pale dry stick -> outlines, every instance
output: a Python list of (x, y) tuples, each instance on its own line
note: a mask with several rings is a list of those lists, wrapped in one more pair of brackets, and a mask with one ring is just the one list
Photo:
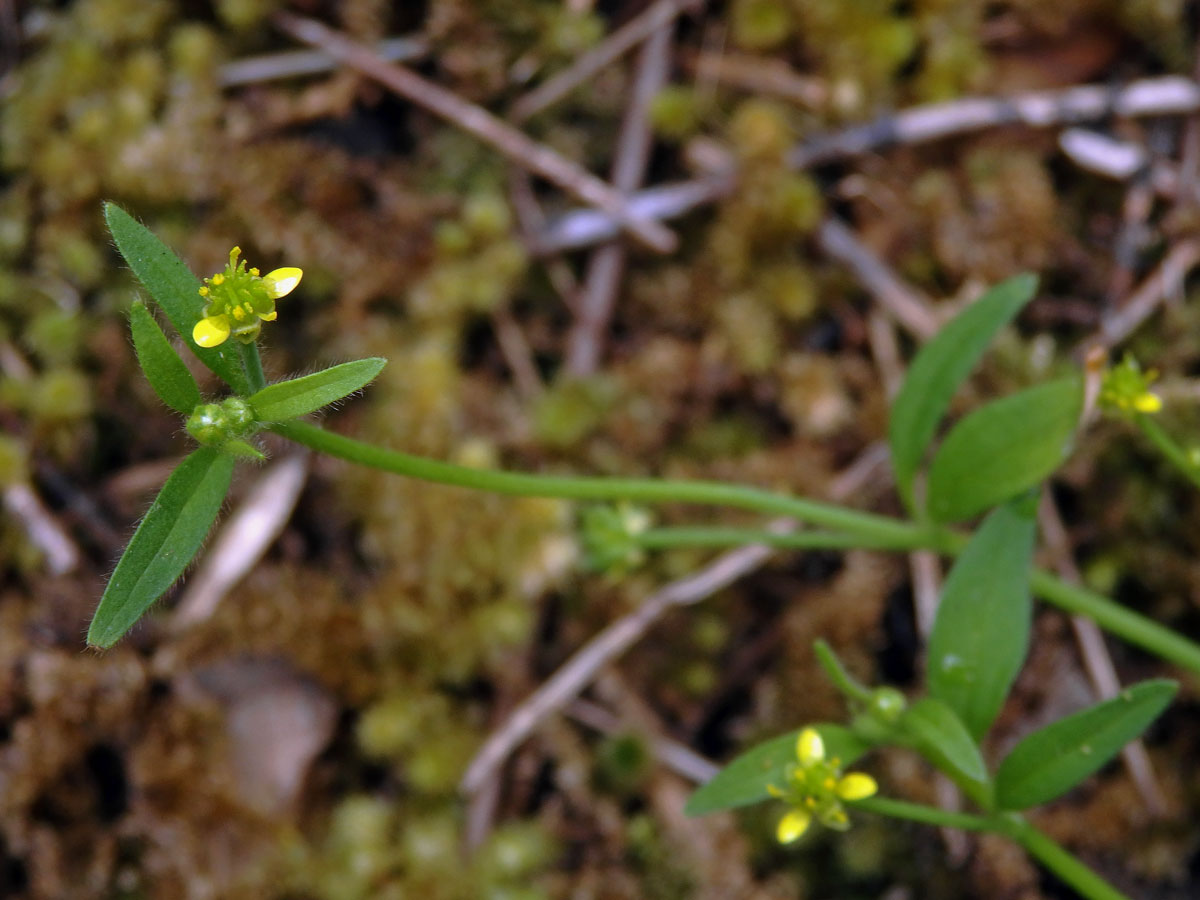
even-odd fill
[(1151, 159), (1145, 147), (1133, 142), (1120, 139), (1088, 129), (1076, 127), (1064, 130), (1059, 137), (1059, 146), (1065, 155), (1081, 168), (1096, 174), (1120, 181), (1128, 180), (1148, 168), (1149, 185), (1156, 195), (1179, 202), (1185, 199), (1180, 191), (1195, 191), (1195, 186), (1187, 187), (1183, 172), (1187, 168), (1182, 162), (1178, 168), (1161, 159)]
[(531, 349), (523, 331), (507, 305), (503, 305), (492, 314), (492, 321), (497, 344), (513, 376), (518, 393), (525, 399), (537, 397), (544, 391), (544, 385), (538, 372)]
[[(1093, 620), (1079, 616), (1070, 616), (1070, 622), (1092, 687), (1099, 699), (1106, 700), (1116, 697), (1122, 688), (1099, 626)], [(1052, 556), (1054, 568), (1065, 584), (1082, 585), (1082, 578), (1074, 560), (1069, 537), (1053, 497), (1044, 491), (1038, 510), (1038, 519), (1045, 546)], [(1141, 798), (1153, 817), (1162, 818), (1167, 808), (1165, 797), (1155, 775), (1143, 740), (1139, 738), (1125, 745), (1122, 751), (1123, 760)]]
[(810, 109), (823, 108), (830, 94), (825, 80), (798, 74), (785, 61), (749, 55), (691, 50), (681, 54), (681, 61), (685, 72), (696, 77), (706, 77), (721, 85), (746, 91), (756, 96), (775, 97)]
[[(763, 545), (752, 545), (728, 552), (696, 573), (671, 583), (653, 594), (635, 610), (602, 630), (513, 711), (499, 729), (489, 736), (465, 772), (459, 788), (471, 795), (490, 780), (512, 751), (548, 716), (576, 697), (603, 666), (625, 652), (671, 609), (699, 602), (759, 567), (774, 551)], [(790, 530), (792, 523), (786, 520), (774, 520), (767, 527), (777, 532)]]
[(1125, 302), (1114, 312), (1103, 320), (1097, 334), (1085, 341), (1085, 349), (1097, 345), (1109, 349), (1123, 342), (1154, 312), (1166, 297), (1179, 291), (1187, 274), (1200, 262), (1200, 240), (1184, 240), (1173, 246), (1156, 269), (1145, 277)]
[[(695, 752), (685, 745), (656, 734), (650, 734), (646, 739), (649, 749), (657, 760), (669, 769), (697, 784), (704, 784), (717, 774), (719, 766)], [(577, 698), (565, 708), (566, 714), (582, 724), (609, 737), (622, 734), (626, 728), (619, 718), (600, 705)]]
[[(928, 340), (939, 330), (940, 321), (929, 298), (903, 280), (875, 253), (858, 239), (852, 230), (835, 217), (829, 215), (818, 224), (815, 234), (816, 243), (825, 254), (847, 267), (862, 285), (887, 312), (914, 336), (921, 340)], [(706, 164), (714, 167), (714, 173), (734, 171), (733, 155), (715, 142), (708, 142), (705, 146)]]
[[(301, 50), (262, 55), (235, 60), (220, 66), (217, 73), (220, 86), (226, 88), (324, 73), (335, 69), (339, 64), (333, 56), (320, 50)], [(389, 62), (415, 62), (429, 53), (429, 43), (421, 36), (403, 36), (383, 40), (374, 46), (375, 53), (382, 59)]]
[(546, 218), (534, 192), (531, 176), (525, 171), (515, 166), (508, 166), (509, 198), (523, 242), (531, 254), (541, 256), (544, 269), (551, 286), (568, 309), (574, 313), (579, 303), (579, 286), (572, 267), (560, 256), (541, 252), (537, 244), (539, 234), (544, 230)]
[[(774, 551), (760, 544), (738, 548), (723, 554), (695, 574), (676, 580), (653, 594), (635, 610), (606, 627), (577, 652), (532, 694), (518, 705), (506, 719), (485, 741), (469, 765), (460, 783), (460, 790), (471, 796), (493, 778), (510, 754), (549, 716), (577, 697), (602, 668), (637, 642), (647, 630), (673, 608), (695, 604), (759, 567)], [(886, 462), (886, 448), (880, 444), (868, 447), (853, 464), (833, 481), (829, 493), (832, 500), (843, 500), (857, 490)], [(793, 527), (791, 520), (779, 519), (768, 523), (768, 531), (785, 532)]]
[(178, 633), (210, 618), (230, 589), (250, 571), (274, 541), (287, 523), (307, 479), (309, 454), (305, 452), (291, 455), (271, 464), (260, 476), (252, 489), (234, 513), (221, 528), (212, 546), (189, 581), (187, 589), (174, 610), (170, 623), (171, 629)]
[[(790, 164), (801, 169), (880, 150), (893, 145), (914, 145), (994, 127), (1017, 124), (1037, 128), (1059, 126), (1099, 120), (1111, 115), (1130, 117), (1188, 114), (1200, 110), (1200, 84), (1177, 75), (1140, 80), (1115, 88), (1086, 85), (1060, 90), (1026, 93), (1010, 98), (972, 98), (918, 107), (802, 143), (789, 156)], [(658, 219), (675, 218), (724, 197), (736, 188), (737, 180), (734, 173), (649, 188), (629, 198), (630, 215)], [(536, 244), (546, 253), (583, 247), (612, 237), (619, 229), (612, 217), (595, 210), (573, 210), (555, 219)]]
[(880, 305), (900, 324), (915, 337), (926, 341), (938, 332), (941, 323), (928, 297), (906, 283), (876, 254), (859, 241), (854, 232), (835, 217), (825, 217), (818, 227), (816, 234), (817, 243), (824, 253), (847, 267)]
[(7, 513), (22, 526), (22, 530), (32, 545), (41, 552), (49, 572), (56, 576), (71, 572), (79, 565), (80, 553), (74, 542), (67, 533), (58, 523), (32, 488), (24, 482), (15, 482), (2, 489), (2, 504)]
[(605, 182), (547, 146), (536, 141), (479, 106), (405, 68), (382, 60), (367, 46), (355, 41), (315, 20), (280, 11), (272, 19), (280, 29), (297, 40), (321, 48), (347, 66), (379, 82), (399, 95), (471, 134), (519, 165), (557, 185), (580, 200), (602, 211), (640, 241), (660, 253), (671, 253), (677, 246), (677, 236), (658, 221), (637, 219), (629, 214), (623, 197)]
[(1007, 98), (974, 97), (917, 107), (799, 145), (788, 158), (793, 167), (804, 168), (897, 145), (914, 145), (990, 128), (1012, 125), (1040, 128), (1094, 121), (1110, 116), (1131, 118), (1192, 113), (1200, 109), (1200, 84), (1187, 77), (1167, 76), (1137, 81), (1122, 87), (1084, 85), (1051, 91), (1024, 92)]
[[(627, 194), (637, 190), (643, 181), (651, 152), (653, 137), (649, 119), (650, 105), (669, 75), (674, 28), (673, 18), (650, 35), (639, 51), (633, 85), (620, 127), (610, 180), (618, 191)], [(626, 262), (626, 247), (617, 240), (594, 249), (589, 261), (575, 321), (568, 335), (565, 368), (568, 374), (578, 378), (594, 373), (600, 358), (605, 332), (613, 313)]]
[(525, 121), (557, 102), (601, 71), (683, 13), (699, 6), (702, 0), (658, 0), (637, 16), (618, 29), (572, 64), (514, 102), (511, 109), (513, 121)]

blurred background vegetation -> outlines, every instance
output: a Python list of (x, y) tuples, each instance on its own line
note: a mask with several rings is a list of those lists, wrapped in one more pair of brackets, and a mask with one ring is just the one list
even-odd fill
[[(483, 798), (461, 798), (457, 782), (487, 733), (591, 635), (712, 554), (674, 551), (619, 579), (579, 572), (569, 506), (474, 495), (314, 460), (284, 530), (249, 574), (186, 628), (165, 607), (110, 653), (83, 652), (84, 628), (124, 539), (189, 441), (137, 372), (125, 316), (137, 289), (102, 230), (101, 200), (120, 202), (204, 275), (219, 269), (235, 243), (256, 266), (303, 266), (306, 278), (263, 334), (268, 378), (369, 354), (392, 360), (380, 380), (328, 424), (367, 440), (456, 461), (540, 471), (723, 478), (818, 496), (885, 434), (887, 396), (870, 291), (813, 238), (830, 214), (942, 312), (988, 283), (1025, 269), (1042, 274), (1044, 294), (996, 351), (974, 390), (991, 395), (1045, 378), (1198, 220), (1195, 197), (1134, 208), (1135, 188), (1083, 171), (1062, 155), (1054, 132), (997, 127), (918, 147), (897, 147), (799, 173), (787, 165), (789, 148), (819, 135), (919, 103), (1192, 72), (1196, 7), (1181, 0), (734, 0), (694, 5), (673, 24), (667, 79), (642, 118), (653, 139), (645, 183), (680, 181), (735, 163), (737, 184), (718, 201), (674, 221), (681, 248), (663, 256), (631, 246), (610, 318), (580, 332), (591, 250), (541, 254), (536, 231), (573, 204), (551, 185), (523, 182), (505, 156), (365, 77), (341, 68), (271, 78), (268, 64), (299, 48), (270, 19), (285, 5), (366, 42), (402, 36), (396, 54), (434, 82), (499, 115), (647, 10), (647, 0), (428, 0), (412, 3), (245, 0), (0, 1), (0, 592), (0, 896), (19, 898), (914, 898), (1069, 897), (1009, 846), (859, 817), (853, 831), (782, 850), (770, 840), (775, 809), (689, 821), (679, 811), (691, 785), (657, 755), (651, 737), (668, 737), (718, 761), (755, 739), (843, 712), (813, 666), (811, 640), (824, 635), (863, 679), (918, 689), (920, 645), (906, 560), (862, 552), (784, 555), (699, 606), (674, 614), (516, 752)], [(1119, 426), (1100, 426), (1085, 438), (1056, 491), (1088, 581), (1164, 622), (1197, 633), (1197, 501)], [(1039, 822), (1134, 897), (1194, 897), (1200, 891), (1196, 695), (1192, 686), (1150, 737), (1164, 809), (1151, 811), (1119, 766), (1047, 811)], [(635, 51), (518, 126), (567, 157), (607, 178), (638, 75)], [(1089, 691), (1061, 615), (1040, 616), (1031, 663), (999, 728), (999, 743), (1082, 702)], [(1183, 288), (1132, 342), (1142, 360), (1164, 371), (1168, 428), (1195, 434), (1200, 310)], [(1179, 118), (1103, 124), (1162, 158), (1179, 157), (1187, 123)], [(886, 792), (932, 800), (930, 773), (902, 754), (873, 764)], [(898, 512), (885, 469), (857, 489), (851, 503)], [(1113, 645), (1118, 672), (1130, 678), (1163, 671), (1152, 659)], [(597, 364), (566, 364), (571, 340), (593, 341)], [(247, 465), (235, 483), (235, 510), (264, 474)], [(666, 510), (667, 521), (696, 521), (696, 511)]]

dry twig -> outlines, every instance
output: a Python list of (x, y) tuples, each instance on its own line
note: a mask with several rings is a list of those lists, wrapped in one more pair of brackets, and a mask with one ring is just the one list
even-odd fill
[(75, 569), (79, 563), (80, 553), (74, 542), (46, 508), (32, 488), (23, 482), (16, 482), (4, 488), (0, 499), (6, 512), (19, 523), (30, 543), (40, 551), (44, 558), (48, 571), (53, 575), (62, 575)]
[[(232, 61), (221, 66), (218, 71), (219, 84), (226, 88), (323, 73), (335, 69), (339, 64), (334, 56), (320, 50), (301, 50), (255, 56)], [(380, 58), (389, 62), (412, 62), (420, 59), (428, 53), (428, 42), (421, 36), (387, 38), (375, 45), (374, 51)]]
[[(1200, 83), (1176, 75), (1136, 81), (1118, 88), (1085, 85), (1061, 90), (1024, 93), (1012, 98), (973, 98), (921, 106), (803, 143), (792, 151), (788, 160), (795, 168), (805, 168), (884, 149), (894, 145), (915, 145), (984, 129), (1010, 125), (1043, 128), (1100, 120), (1108, 116), (1137, 117), (1186, 114), (1200, 110)], [(644, 218), (674, 218), (727, 195), (736, 185), (736, 176), (729, 174), (647, 189), (629, 198), (629, 214)], [(593, 210), (573, 210), (552, 222), (537, 244), (544, 252), (586, 246), (612, 237), (618, 230), (610, 216)]]
[(403, 67), (385, 62), (369, 47), (355, 41), (315, 20), (278, 11), (272, 19), (279, 28), (297, 40), (321, 48), (344, 64), (374, 79), (401, 96), (473, 135), (495, 149), (513, 162), (554, 183), (583, 202), (593, 205), (643, 243), (660, 253), (672, 252), (678, 244), (675, 235), (658, 221), (640, 219), (630, 214), (623, 197), (605, 182), (547, 146), (532, 139), (477, 105)]
[(862, 285), (891, 316), (917, 338), (927, 340), (937, 333), (940, 323), (929, 299), (916, 289), (906, 283), (872, 251), (863, 244), (851, 230), (835, 218), (827, 217), (820, 225), (816, 233), (817, 243), (826, 254), (845, 265), (857, 278)]
[(1158, 267), (1144, 279), (1123, 304), (1103, 320), (1097, 334), (1086, 342), (1087, 347), (1097, 345), (1110, 349), (1124, 341), (1134, 331), (1154, 312), (1165, 297), (1180, 290), (1185, 277), (1200, 261), (1200, 241), (1184, 240), (1172, 247)]
[(598, 45), (583, 55), (574, 63), (517, 100), (512, 106), (511, 115), (514, 121), (525, 121), (555, 103), (653, 34), (671, 23), (682, 13), (699, 5), (700, 0), (658, 0), (639, 15), (614, 32)]
[[(1098, 698), (1104, 700), (1115, 697), (1121, 688), (1116, 671), (1099, 626), (1090, 619), (1077, 615), (1069, 617), (1087, 675)], [(1042, 495), (1038, 513), (1039, 523), (1045, 545), (1053, 558), (1053, 564), (1060, 577), (1069, 584), (1080, 585), (1082, 580), (1073, 558), (1069, 537), (1053, 497), (1047, 492)], [(1162, 817), (1166, 810), (1166, 801), (1155, 775), (1143, 741), (1139, 738), (1126, 745), (1122, 751), (1122, 758), (1143, 802), (1154, 817)]]
[[(649, 37), (639, 53), (633, 87), (620, 129), (612, 170), (612, 183), (623, 195), (633, 192), (641, 185), (649, 159), (653, 137), (649, 119), (650, 103), (665, 83), (669, 73), (674, 20), (669, 20)], [(576, 320), (567, 340), (566, 371), (577, 378), (594, 372), (600, 357), (604, 334), (612, 315), (625, 266), (626, 248), (618, 242), (611, 242), (594, 250), (589, 260), (584, 289), (576, 314)]]

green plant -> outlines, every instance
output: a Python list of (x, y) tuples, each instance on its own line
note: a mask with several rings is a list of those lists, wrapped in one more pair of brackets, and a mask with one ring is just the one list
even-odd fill
[[(795, 839), (813, 817), (839, 828), (845, 821), (842, 803), (901, 818), (1008, 835), (1088, 897), (1118, 897), (1118, 893), (1026, 821), (1019, 812), (1060, 794), (1097, 769), (1160, 714), (1176, 690), (1172, 682), (1152, 680), (1030, 735), (992, 772), (978, 749), (1025, 658), (1032, 596), (1094, 620), (1115, 635), (1184, 668), (1200, 673), (1200, 645), (1093, 592), (1063, 582), (1032, 566), (1037, 488), (1067, 457), (1082, 407), (1082, 379), (1071, 375), (992, 401), (957, 421), (933, 452), (923, 481), (917, 476), (954, 395), (999, 329), (1012, 320), (1034, 294), (1037, 280), (1026, 274), (1000, 284), (955, 319), (919, 353), (893, 406), (889, 435), (898, 489), (911, 518), (899, 519), (740, 485), (702, 481), (544, 476), (465, 467), (381, 448), (324, 430), (303, 418), (361, 389), (381, 371), (384, 359), (359, 360), (267, 386), (254, 340), (262, 323), (275, 317), (274, 302), (299, 282), (300, 269), (283, 269), (261, 276), (231, 255), (228, 269), (201, 282), (151, 233), (112, 203), (104, 213), (117, 247), (189, 349), (229, 387), (233, 395), (208, 402), (146, 307), (136, 302), (130, 320), (139, 363), (161, 400), (186, 418), (187, 430), (200, 444), (171, 475), (133, 536), (102, 597), (87, 637), (96, 648), (112, 646), (182, 574), (217, 516), (238, 459), (261, 460), (255, 437), (266, 430), (324, 453), (395, 474), (484, 491), (614, 504), (584, 513), (580, 526), (589, 561), (598, 567), (628, 567), (652, 549), (761, 543), (784, 548), (928, 549), (956, 557), (930, 640), (929, 695), (909, 703), (892, 688), (869, 689), (850, 678), (828, 648), (818, 643), (820, 661), (857, 713), (849, 728), (826, 723), (761, 744), (736, 760), (693, 797), (688, 811), (700, 813), (780, 796), (792, 805), (779, 836)], [(912, 748), (955, 781), (980, 812), (960, 815), (874, 795), (873, 780), (841, 771), (871, 749), (887, 743)], [(722, 527), (655, 528), (634, 505), (688, 503), (788, 516), (805, 528), (794, 532)], [(987, 511), (973, 536), (951, 526)], [(1141, 382), (1133, 408), (1141, 415), (1151, 411)]]

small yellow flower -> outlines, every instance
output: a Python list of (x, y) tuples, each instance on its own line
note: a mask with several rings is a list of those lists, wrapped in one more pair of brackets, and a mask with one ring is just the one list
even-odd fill
[(240, 247), (234, 247), (229, 254), (229, 263), (224, 271), (205, 279), (198, 292), (206, 301), (203, 316), (194, 326), (192, 338), (202, 348), (216, 347), (232, 336), (245, 343), (251, 343), (257, 338), (263, 321), (273, 321), (277, 316), (274, 301), (293, 291), (302, 278), (302, 270), (294, 267), (279, 268), (262, 277), (256, 267), (248, 269), (245, 260), (239, 261)]
[(1149, 390), (1149, 386), (1157, 379), (1157, 372), (1153, 370), (1143, 372), (1135, 359), (1127, 354), (1121, 363), (1112, 367), (1103, 375), (1099, 397), (1100, 407), (1108, 412), (1128, 417), (1135, 413), (1152, 414), (1159, 412), (1163, 405), (1161, 398)]
[(791, 843), (804, 834), (814, 819), (833, 829), (844, 830), (849, 827), (849, 820), (842, 803), (864, 799), (875, 794), (878, 788), (874, 779), (863, 773), (842, 774), (840, 761), (835, 757), (826, 761), (823, 741), (817, 729), (805, 728), (799, 734), (796, 746), (797, 763), (789, 765), (785, 770), (785, 786), (768, 785), (768, 793), (788, 803), (792, 808), (779, 821), (775, 835), (782, 844)]

